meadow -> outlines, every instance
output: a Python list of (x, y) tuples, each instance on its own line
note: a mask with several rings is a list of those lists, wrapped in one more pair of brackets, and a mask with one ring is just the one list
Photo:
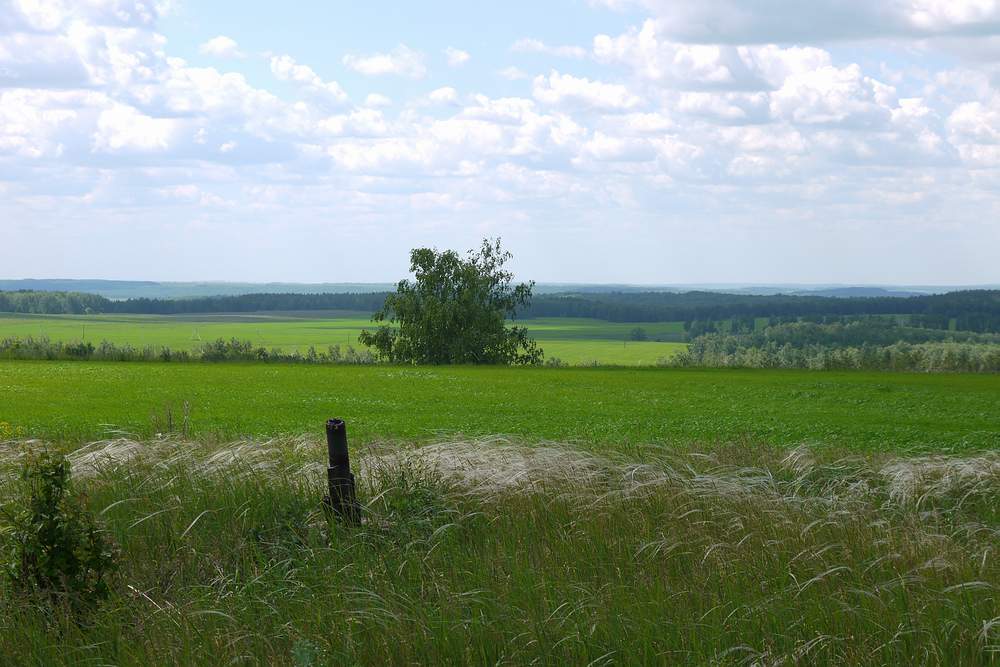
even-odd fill
[[(1000, 568), (995, 552), (999, 530), (1000, 459), (991, 453), (965, 457), (861, 458), (801, 447), (787, 450), (742, 442), (707, 451), (647, 453), (641, 462), (612, 454), (593, 456), (567, 445), (531, 445), (503, 439), (445, 440), (421, 447), (398, 444), (353, 448), (364, 522), (355, 528), (338, 522), (321, 510), (324, 447), (315, 437), (211, 443), (172, 438), (145, 441), (111, 440), (76, 449), (71, 455), (75, 484), (120, 550), (108, 600), (82, 612), (18, 592), (0, 578), (0, 653), (9, 664), (221, 665), (454, 664), (694, 664), (761, 665), (996, 664), (1000, 655)], [(22, 455), (38, 443), (0, 443), (0, 510), (20, 501), (23, 492), (13, 478)]]
[[(247, 340), (258, 346), (305, 353), (311, 345), (321, 350), (333, 345), (358, 347), (357, 335), (363, 329), (373, 327), (366, 313), (340, 311), (317, 312), (154, 316), (146, 315), (24, 315), (0, 314), (0, 337), (42, 337), (62, 341), (89, 341), (96, 344), (103, 341), (140, 347), (148, 345), (175, 350), (192, 350), (204, 343), (221, 338)], [(547, 358), (557, 358), (566, 364), (651, 365), (684, 349), (682, 324), (678, 322), (633, 324), (608, 322), (583, 318), (542, 318), (523, 321), (544, 349)], [(649, 341), (629, 341), (630, 330), (638, 326), (645, 330)]]

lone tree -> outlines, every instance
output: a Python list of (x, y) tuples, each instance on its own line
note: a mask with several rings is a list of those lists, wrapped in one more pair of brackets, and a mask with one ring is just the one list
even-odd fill
[(499, 239), (492, 241), (485, 239), (478, 251), (470, 250), (465, 259), (455, 252), (422, 248), (411, 250), (411, 270), (416, 280), (400, 280), (395, 293), (388, 295), (383, 306), (371, 319), (382, 324), (374, 332), (362, 331), (359, 337), (361, 343), (373, 347), (380, 358), (395, 363), (431, 364), (539, 364), (544, 354), (524, 327), (508, 326), (506, 321), (515, 317), (517, 309), (530, 303), (534, 282), (512, 285), (513, 274), (502, 269), (512, 255), (503, 249)]

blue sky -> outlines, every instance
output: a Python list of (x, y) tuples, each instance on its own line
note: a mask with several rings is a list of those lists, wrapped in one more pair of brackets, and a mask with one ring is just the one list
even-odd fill
[(469, 249), (485, 236), (503, 236), (521, 277), (560, 282), (702, 283), (762, 282), (975, 284), (1000, 282), (1000, 215), (1000, 3), (996, 0), (818, 0), (808, 3), (779, 0), (551, 0), (542, 2), (203, 2), (155, 0), (0, 0), (0, 208), (2, 276), (187, 280), (310, 281), (387, 281), (403, 276), (412, 246)]
[[(494, 76), (496, 71), (510, 65), (547, 66), (546, 59), (537, 55), (512, 53), (510, 47), (519, 40), (532, 37), (550, 44), (587, 45), (595, 34), (611, 29), (626, 30), (635, 14), (598, 8), (579, 0), (548, 0), (544, 3), (517, 1), (497, 3), (431, 1), (416, 3), (388, 2), (349, 2), (343, 1), (283, 3), (222, 1), (181, 4), (159, 26), (167, 34), (176, 35), (177, 54), (198, 62), (200, 44), (220, 34), (236, 35), (241, 46), (249, 52), (286, 52), (327, 78), (334, 78), (361, 94), (367, 89), (418, 93), (437, 82), (441, 85), (484, 86), (483, 93), (503, 92), (503, 79)], [(345, 53), (387, 52), (402, 43), (426, 53), (430, 70), (420, 85), (406, 86), (404, 82), (390, 80), (374, 81), (350, 70), (340, 62)], [(477, 54), (465, 68), (449, 69), (443, 50), (449, 46)], [(259, 85), (267, 84), (266, 62), (241, 68)]]

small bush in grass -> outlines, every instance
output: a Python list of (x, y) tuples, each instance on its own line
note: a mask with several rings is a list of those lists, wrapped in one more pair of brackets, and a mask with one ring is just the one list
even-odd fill
[(308, 640), (303, 639), (297, 641), (293, 644), (291, 654), (294, 667), (311, 667), (316, 664), (321, 658), (321, 649), (315, 644)]
[(109, 595), (108, 577), (116, 569), (116, 552), (114, 546), (88, 511), (82, 498), (71, 493), (69, 463), (61, 456), (44, 452), (28, 456), (21, 475), (24, 494), (5, 507), (3, 513), (6, 520), (3, 567), (15, 590), (28, 593), (42, 593), (54, 601), (66, 601), (74, 608), (89, 608), (105, 599)]
[(370, 487), (360, 492), (373, 500), (364, 508), (367, 516), (364, 532), (368, 538), (388, 544), (402, 545), (420, 537), (425, 537), (448, 521), (455, 510), (448, 498), (448, 487), (444, 480), (429, 466), (420, 462), (401, 460), (384, 460), (370, 467)]

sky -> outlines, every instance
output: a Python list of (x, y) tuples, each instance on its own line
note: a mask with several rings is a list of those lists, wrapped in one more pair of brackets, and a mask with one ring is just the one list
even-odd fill
[(1000, 0), (626, 0), (389, 1), (0, 0), (0, 278), (78, 278), (319, 282), (390, 282), (405, 276), (411, 247), (469, 250), (485, 237), (502, 237), (518, 277), (545, 282), (664, 284), (709, 283), (1000, 284)]

